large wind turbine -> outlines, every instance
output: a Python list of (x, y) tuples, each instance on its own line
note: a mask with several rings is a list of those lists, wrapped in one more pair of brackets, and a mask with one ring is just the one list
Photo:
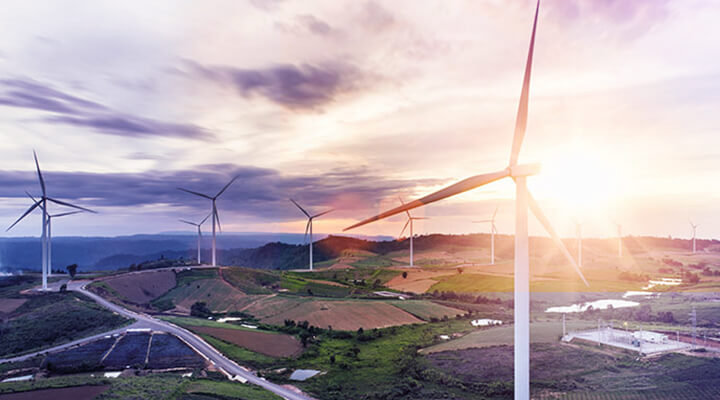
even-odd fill
[(42, 230), (41, 243), (42, 241), (42, 259), (41, 263), (42, 271), (42, 290), (47, 290), (47, 278), (49, 273), (48, 268), (50, 263), (48, 259), (48, 249), (49, 251), (47, 231), (48, 233), (48, 208), (47, 210), (48, 201), (61, 205), (92, 213), (96, 213), (95, 211), (52, 198), (47, 196), (46, 185), (40, 169), (36, 153), (33, 150), (33, 154), (39, 181), (42, 191), (42, 195), (38, 201), (34, 201), (34, 204), (11, 225), (5, 231), (9, 231), (26, 216), (39, 207), (41, 208), (43, 213), (41, 222)]
[(306, 227), (305, 234), (305, 240), (307, 240), (308, 230), (309, 232), (309, 270), (312, 271), (313, 269), (313, 236), (312, 223), (314, 219), (333, 211), (333, 209), (330, 209), (315, 215), (311, 215), (305, 210), (295, 201), (292, 199), (289, 200), (294, 204), (307, 216), (308, 220)]
[(210, 196), (205, 194), (189, 190), (182, 188), (178, 188), (179, 190), (201, 197), (211, 200), (212, 206), (211, 205), (212, 225), (212, 267), (216, 266), (216, 223), (221, 232), (220, 222), (218, 213), (216, 205), (216, 201), (225, 191), (239, 176), (235, 176), (214, 196)]
[(202, 234), (201, 227), (204, 222), (213, 214), (209, 213), (201, 222), (197, 223), (181, 219), (179, 221), (187, 224), (192, 225), (197, 227), (197, 235), (198, 233), (197, 242), (197, 261), (199, 265), (202, 265), (201, 260), (201, 242)]
[[(410, 214), (408, 210), (406, 210), (407, 217), (407, 221), (399, 236), (400, 238), (404, 232), (406, 228), (410, 227), (410, 267), (414, 267), (414, 253), (413, 236), (414, 238), (413, 221), (418, 220), (430, 219), (425, 217), (414, 217)], [(401, 204), (404, 204), (403, 200), (400, 197)]]
[(485, 223), (489, 222), (491, 225), (491, 265), (495, 265), (495, 235), (497, 232), (495, 222), (495, 218), (499, 207), (496, 207), (491, 219), (487, 220), (471, 221), (474, 223)]
[(536, 9), (516, 123), (510, 159), (508, 167), (500, 171), (473, 176), (429, 195), (362, 221), (344, 229), (347, 230), (456, 195), (464, 192), (508, 177), (513, 179), (516, 185), (516, 217), (514, 279), (514, 331), (515, 347), (514, 352), (515, 374), (514, 379), (515, 399), (527, 400), (530, 396), (529, 381), (529, 286), (530, 280), (528, 238), (528, 207), (544, 227), (585, 284), (589, 286), (583, 274), (528, 190), (526, 183), (527, 177), (539, 173), (539, 165), (518, 165), (518, 158), (526, 128), (527, 121), (529, 88), (534, 44), (539, 8), (539, 0)]
[(692, 238), (692, 253), (695, 254), (696, 252), (696, 228), (699, 226), (690, 221), (688, 222), (690, 223), (692, 230), (693, 233)]

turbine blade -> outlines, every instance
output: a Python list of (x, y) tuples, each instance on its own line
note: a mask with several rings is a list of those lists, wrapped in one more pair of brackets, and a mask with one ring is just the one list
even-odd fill
[(307, 243), (307, 236), (310, 226), (312, 220), (310, 219), (308, 219), (308, 223), (307, 221), (304, 237), (304, 242), (302, 243)]
[(53, 218), (57, 217), (61, 217), (76, 214), (84, 212), (82, 211), (69, 211), (71, 212), (66, 212), (58, 214), (52, 215)]
[(42, 175), (39, 165), (38, 159), (35, 150), (33, 150), (33, 154), (39, 180), (42, 190), (43, 196), (47, 195), (46, 194), (46, 188), (43, 176)]
[(589, 287), (588, 283), (576, 262), (567, 249), (548, 220), (531, 194), (528, 191), (528, 203), (529, 207), (538, 220), (550, 235), (554, 242), (571, 264), (584, 283)]
[(86, 208), (80, 206), (74, 205), (70, 203), (47, 197), (47, 200), (51, 201), (57, 204), (61, 205), (78, 209), (84, 211), (92, 213), (97, 214), (97, 212), (93, 210)]
[(290, 197), (290, 201), (294, 204), (309, 218), (311, 218), (310, 214), (305, 211), (296, 201), (291, 198)]
[(190, 225), (197, 226), (199, 225), (197, 224), (196, 223), (181, 219), (179, 219), (179, 221)]
[[(405, 211), (405, 212), (408, 217), (408, 218), (412, 218), (412, 217), (408, 210)], [(402, 205), (406, 204), (403, 202), (402, 198), (398, 197), (398, 198)]]
[(403, 205), (362, 221), (344, 229), (346, 231), (390, 216), (428, 204), (432, 203), (463, 192), (485, 185), (506, 177), (510, 175), (509, 168), (501, 171), (485, 174), (477, 175), (466, 179), (424, 197)]
[(11, 225), (5, 230), (8, 231), (11, 229), (18, 223), (26, 216), (32, 212), (35, 208), (39, 207), (39, 204), (41, 203), (36, 202), (23, 214)]
[(491, 220), (493, 220), (494, 222), (494, 220), (499, 208), (499, 206), (496, 206), (496, 208), (494, 212), (493, 213)]
[(218, 226), (218, 230), (222, 233), (222, 229), (219, 217), (219, 214), (216, 206), (213, 202), (213, 208), (216, 221)]
[(212, 200), (212, 197), (209, 196), (198, 192), (193, 191), (178, 187), (177, 189), (181, 191), (182, 191), (195, 195), (208, 199)]
[(398, 237), (399, 238), (401, 238), (404, 232), (409, 225), (410, 221), (410, 219), (409, 218), (406, 222), (406, 223), (401, 231), (401, 232)]
[(517, 115), (510, 160), (510, 166), (514, 166), (518, 163), (518, 158), (524, 137), (527, 125), (528, 107), (529, 90), (533, 57), (535, 38), (538, 17), (539, 7), (539, 0), (538, 0), (535, 15), (525, 71), (521, 95)]
[(215, 197), (216, 198), (217, 198), (224, 193), (235, 180), (239, 178), (239, 175), (237, 175), (231, 179), (217, 194)]
[(205, 223), (208, 218), (212, 215), (212, 212), (208, 214), (198, 225), (199, 226)]
[(314, 219), (329, 213), (333, 211), (334, 211), (334, 209), (330, 209), (320, 213), (313, 216), (311, 217)]
[(431, 218), (427, 217), (411, 217), (411, 219), (416, 220), (428, 220)]

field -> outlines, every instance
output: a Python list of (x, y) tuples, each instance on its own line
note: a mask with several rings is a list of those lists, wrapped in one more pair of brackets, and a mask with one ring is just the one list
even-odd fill
[(261, 270), (256, 270), (247, 268), (233, 267), (221, 268), (220, 273), (223, 279), (231, 285), (243, 292), (247, 294), (267, 294), (272, 293), (272, 287), (278, 287), (281, 279), (279, 275), (275, 273)]
[(27, 301), (27, 299), (5, 298), (0, 298), (0, 315), (5, 314), (10, 314), (22, 305)]
[[(662, 399), (705, 398), (692, 396), (711, 392), (717, 388), (716, 382), (720, 367), (720, 360), (694, 357), (677, 354), (668, 354), (652, 358), (638, 359), (634, 356), (617, 353), (606, 353), (590, 347), (569, 346), (556, 343), (536, 343), (531, 346), (530, 375), (533, 398), (550, 399), (640, 399)], [(511, 382), (513, 378), (513, 356), (511, 346), (496, 346), (492, 347), (435, 353), (427, 357), (433, 366), (456, 379), (458, 384)], [(680, 397), (672, 397), (679, 393), (685, 393)]]
[(459, 314), (465, 314), (465, 311), (435, 303), (430, 301), (418, 300), (398, 300), (396, 301), (389, 301), (388, 303), (405, 311), (425, 321), (429, 321), (433, 318), (437, 319), (441, 319), (444, 317), (452, 318)]
[[(422, 354), (427, 354), (441, 352), (451, 350), (459, 350), (471, 348), (479, 348), (513, 344), (514, 330), (512, 325), (478, 329), (460, 338), (443, 342), (421, 350)], [(530, 337), (531, 343), (550, 343), (557, 342), (562, 334), (562, 327), (561, 322), (535, 322), (530, 324)], [(567, 330), (575, 330), (590, 329), (596, 326), (594, 321), (573, 321), (567, 323)]]
[(260, 400), (282, 400), (282, 398), (270, 392), (264, 390), (259, 387), (252, 385), (247, 385), (224, 381), (219, 381), (201, 380), (189, 385), (186, 393), (198, 395), (208, 395), (213, 399), (221, 398), (224, 399), (237, 399)]
[(325, 328), (329, 326), (338, 330), (356, 330), (361, 327), (365, 329), (379, 328), (397, 325), (420, 323), (421, 320), (408, 313), (385, 302), (379, 301), (344, 300), (317, 300), (303, 302), (290, 309), (284, 309), (278, 313), (261, 319), (265, 323), (277, 325), (282, 325), (285, 320), (303, 321), (307, 320), (310, 325)]
[(222, 340), (258, 353), (273, 357), (290, 357), (295, 356), (301, 353), (303, 348), (299, 341), (290, 335), (280, 334), (258, 331), (234, 329), (210, 327), (204, 327), (194, 327), (193, 330), (199, 333), (209, 335)]
[(145, 304), (165, 293), (176, 286), (175, 272), (168, 270), (138, 273), (129, 273), (103, 279), (102, 281), (122, 300), (135, 304)]
[(0, 394), (0, 400), (90, 400), (94, 399), (109, 389), (109, 386), (77, 386), (73, 387), (59, 388), (48, 389), (6, 394)]
[(71, 373), (104, 369), (109, 370), (122, 370), (128, 366), (142, 368), (156, 369), (179, 368), (196, 368), (204, 366), (204, 359), (176, 337), (168, 334), (152, 334), (152, 339), (150, 333), (129, 333), (119, 338), (104, 338), (60, 352), (48, 355), (44, 364), (47, 369), (53, 372)]
[(84, 296), (72, 293), (48, 293), (46, 294), (29, 296), (27, 301), (15, 310), (8, 321), (2, 325), (2, 346), (0, 346), (0, 356), (25, 353), (60, 344), (76, 339), (111, 330), (127, 324), (128, 320), (103, 308)]
[(174, 312), (189, 313), (192, 304), (196, 302), (205, 302), (210, 309), (215, 312), (225, 312), (236, 311), (257, 299), (257, 296), (249, 296), (240, 291), (221, 279), (217, 278), (195, 280), (184, 284), (179, 282), (178, 286), (156, 299), (151, 303), (154, 305), (159, 305), (166, 301), (171, 301), (175, 308)]

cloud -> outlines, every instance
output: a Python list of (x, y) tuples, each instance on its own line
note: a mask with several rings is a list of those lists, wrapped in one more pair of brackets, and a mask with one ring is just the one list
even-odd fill
[(320, 65), (303, 64), (299, 66), (288, 64), (277, 65), (263, 69), (248, 69), (220, 66), (202, 66), (195, 63), (191, 63), (195, 71), (205, 78), (222, 85), (230, 85), (244, 97), (261, 96), (275, 103), (290, 109), (303, 110), (316, 109), (324, 105), (330, 104), (342, 96), (359, 90), (361, 82), (365, 80), (366, 76), (354, 67), (343, 63), (328, 63)]
[[(413, 181), (383, 177), (364, 168), (338, 169), (312, 176), (294, 175), (284, 175), (273, 169), (223, 164), (216, 164), (169, 172), (159, 171), (149, 171), (141, 173), (92, 173), (43, 171), (49, 196), (70, 201), (89, 207), (136, 207), (157, 206), (167, 207), (169, 212), (178, 207), (188, 207), (199, 213), (205, 212), (209, 206), (208, 201), (176, 189), (180, 187), (212, 196), (228, 183), (233, 176), (239, 177), (221, 198), (222, 209), (270, 221), (277, 221), (298, 216), (288, 200), (291, 196), (309, 208), (333, 207), (338, 209), (338, 214), (361, 210), (375, 209), (375, 202), (401, 192), (405, 193), (418, 185), (435, 184), (435, 181)], [(24, 197), (24, 191), (29, 189), (33, 193), (39, 190), (34, 172), (0, 171), (0, 198)]]
[(52, 113), (53, 115), (41, 118), (38, 121), (49, 123), (87, 127), (99, 133), (129, 137), (145, 137), (158, 136), (177, 137), (198, 139), (207, 138), (211, 136), (207, 131), (193, 124), (189, 124), (166, 122), (144, 117), (130, 115), (116, 111), (101, 104), (80, 98), (55, 89), (32, 80), (14, 79), (0, 80), (0, 105), (12, 107), (23, 108)]
[(310, 14), (305, 14), (303, 15), (298, 15), (297, 18), (298, 22), (306, 28), (310, 32), (318, 35), (325, 36), (329, 35), (333, 32), (333, 28), (327, 23)]

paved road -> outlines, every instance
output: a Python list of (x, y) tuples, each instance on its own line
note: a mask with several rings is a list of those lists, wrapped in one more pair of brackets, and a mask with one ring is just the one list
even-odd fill
[[(0, 362), (13, 361), (20, 361), (50, 351), (60, 350), (71, 346), (107, 335), (124, 331), (130, 328), (147, 328), (158, 331), (168, 332), (182, 339), (217, 368), (230, 377), (236, 379), (241, 378), (266, 389), (288, 400), (314, 400), (313, 398), (303, 393), (267, 381), (229, 359), (198, 336), (191, 332), (168, 322), (154, 318), (149, 315), (128, 310), (86, 290), (85, 286), (91, 281), (72, 281), (68, 283), (67, 289), (79, 292), (89, 297), (106, 308), (121, 315), (136, 320), (134, 324), (128, 327), (72, 342), (39, 352), (1, 361)], [(63, 282), (56, 282), (57, 287)]]

